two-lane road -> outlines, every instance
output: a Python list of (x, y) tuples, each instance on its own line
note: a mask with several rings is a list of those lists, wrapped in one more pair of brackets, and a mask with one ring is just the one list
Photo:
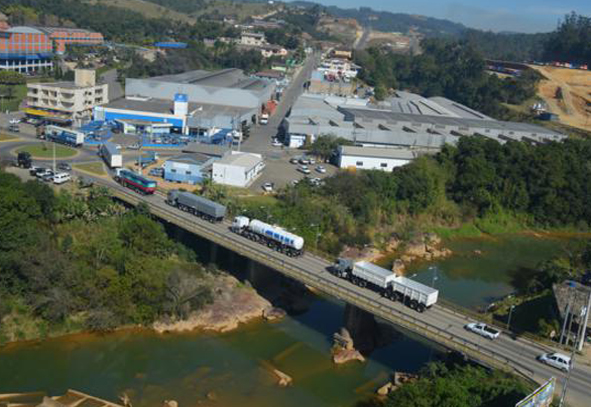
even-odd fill
[[(480, 360), (515, 371), (540, 383), (553, 376), (557, 377), (559, 389), (564, 381), (564, 373), (537, 361), (536, 357), (543, 353), (556, 351), (550, 347), (521, 338), (514, 339), (504, 333), (497, 339), (492, 341), (465, 330), (464, 325), (475, 320), (438, 304), (421, 315), (400, 303), (392, 302), (369, 290), (358, 287), (333, 275), (328, 271), (331, 264), (328, 260), (309, 253), (297, 258), (291, 258), (233, 233), (229, 228), (229, 220), (215, 225), (166, 205), (163, 196), (140, 196), (114, 183), (99, 180), (114, 190), (127, 201), (133, 203), (141, 201), (147, 202), (154, 214), (259, 262), (269, 265), (302, 282), (333, 296), (337, 297), (365, 309), (394, 324), (407, 328), (431, 340), (441, 339), (442, 345), (455, 349), (459, 349), (471, 355), (481, 355)], [(568, 403), (574, 406), (589, 406), (591, 398), (591, 368), (587, 364), (575, 363), (569, 384)]]

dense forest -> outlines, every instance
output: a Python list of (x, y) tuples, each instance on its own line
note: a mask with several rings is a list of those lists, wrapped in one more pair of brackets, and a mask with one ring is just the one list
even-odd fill
[(550, 35), (549, 33), (528, 34), (514, 33), (494, 33), (489, 31), (485, 31), (470, 29), (466, 29), (460, 36), (461, 41), (468, 44), (488, 59), (519, 62), (534, 61), (539, 61), (543, 60), (545, 49), (545, 45)]
[[(378, 244), (395, 234), (404, 239), (411, 238), (415, 232), (446, 228), (456, 228), (469, 223), (474, 229), (490, 233), (497, 233), (513, 227), (524, 228), (569, 227), (587, 231), (591, 222), (591, 207), (587, 204), (591, 198), (591, 140), (537, 145), (517, 142), (502, 144), (486, 138), (472, 137), (460, 139), (458, 146), (447, 145), (438, 155), (420, 157), (408, 165), (397, 168), (391, 173), (379, 171), (342, 172), (326, 180), (325, 186), (315, 187), (303, 182), (278, 194), (277, 202), (261, 206), (244, 204), (236, 209), (253, 217), (283, 225), (304, 237), (309, 247), (337, 255), (345, 245)], [(218, 194), (213, 199), (224, 200), (223, 194)]]
[(545, 44), (545, 58), (550, 61), (557, 61), (577, 63), (582, 63), (591, 65), (591, 18), (579, 15), (574, 12), (566, 16), (556, 31), (551, 34)]
[(127, 210), (113, 203), (106, 191), (94, 188), (76, 195), (63, 191), (57, 194), (46, 185), (35, 181), (21, 182), (16, 176), (0, 171), (0, 315), (0, 343), (9, 339), (24, 339), (32, 332), (50, 334), (54, 329), (66, 334), (71, 328), (97, 330), (109, 329), (122, 324), (146, 324), (163, 315), (183, 316), (205, 304), (211, 297), (208, 286), (203, 283), (204, 270), (194, 262), (194, 253), (169, 239), (161, 225), (153, 220), (141, 206), (136, 210)]
[(534, 71), (526, 71), (520, 77), (500, 79), (495, 75), (490, 75), (485, 72), (485, 62), (480, 53), (469, 44), (433, 39), (424, 41), (422, 45), (424, 52), (418, 56), (407, 56), (373, 48), (366, 51), (355, 52), (355, 61), (363, 67), (359, 78), (375, 87), (376, 98), (381, 99), (386, 97), (389, 89), (403, 89), (418, 93), (427, 97), (434, 96), (444, 96), (499, 119), (511, 118), (509, 110), (502, 103), (519, 104), (535, 95), (539, 77)]

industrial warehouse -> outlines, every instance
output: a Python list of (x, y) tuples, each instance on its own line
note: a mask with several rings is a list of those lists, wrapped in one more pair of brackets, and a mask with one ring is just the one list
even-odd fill
[(225, 139), (230, 133), (238, 131), (245, 125), (256, 122), (261, 114), (266, 103), (273, 98), (276, 84), (267, 80), (248, 77), (240, 69), (227, 69), (213, 72), (198, 70), (175, 75), (162, 76), (145, 79), (126, 79), (125, 97), (94, 109), (94, 120), (113, 121), (120, 123), (126, 134), (138, 134), (175, 133), (201, 137), (203, 141), (214, 142)]
[(284, 120), (283, 127), (287, 146), (297, 149), (322, 134), (333, 135), (351, 141), (356, 145), (365, 147), (408, 148), (426, 151), (438, 151), (444, 144), (456, 144), (459, 137), (479, 135), (493, 139), (502, 143), (510, 140), (535, 142), (562, 141), (566, 136), (543, 127), (526, 123), (508, 122), (495, 120), (460, 104), (442, 97), (425, 98), (408, 92), (397, 92), (395, 97), (375, 105), (370, 104), (368, 100), (306, 94), (301, 96), (294, 105), (290, 116)]

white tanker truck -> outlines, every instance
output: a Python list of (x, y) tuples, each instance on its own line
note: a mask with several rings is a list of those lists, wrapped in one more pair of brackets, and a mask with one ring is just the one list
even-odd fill
[(303, 253), (304, 239), (279, 227), (270, 225), (255, 219), (250, 219), (244, 216), (238, 216), (234, 218), (231, 228), (232, 231), (259, 243), (264, 244), (273, 249), (286, 254), (291, 257), (299, 256)]

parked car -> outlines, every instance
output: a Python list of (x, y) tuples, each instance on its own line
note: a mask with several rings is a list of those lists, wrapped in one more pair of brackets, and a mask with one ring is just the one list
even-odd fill
[(317, 162), (316, 161), (314, 158), (309, 158), (308, 159), (307, 158), (308, 164), (313, 165)]
[(300, 164), (305, 165), (309, 164), (309, 160), (306, 158), (304, 157), (302, 157), (298, 160)]
[(262, 185), (262, 189), (266, 192), (273, 192), (274, 186), (274, 184), (273, 183), (267, 182)]
[(163, 177), (164, 175), (164, 169), (162, 168), (151, 168), (147, 175), (159, 177)]
[(63, 162), (59, 163), (58, 162), (57, 169), (64, 171), (71, 171), (72, 169), (71, 165), (67, 163)]
[(492, 340), (498, 338), (501, 332), (497, 330), (490, 327), (486, 324), (482, 323), (470, 323), (465, 325), (465, 329)]
[(129, 149), (136, 150), (140, 149), (140, 145), (137, 143), (133, 143), (135, 144), (132, 144), (126, 147)]
[(298, 168), (298, 171), (302, 172), (304, 174), (310, 174), (311, 172), (307, 166), (303, 165)]
[(293, 158), (292, 158), (288, 161), (292, 164), (298, 165), (297, 164), (299, 163), (299, 159), (295, 157)]
[(538, 359), (541, 362), (553, 367), (563, 370), (565, 372), (569, 372), (571, 365), (571, 359), (570, 357), (560, 353), (546, 353), (539, 356)]
[(291, 184), (295, 186), (296, 185), (301, 181), (299, 179), (295, 179), (291, 181)]
[(54, 178), (54, 174), (53, 171), (49, 170), (49, 171), (44, 174), (44, 175), (40, 177), (41, 180), (45, 182), (52, 182)]
[(29, 174), (32, 176), (36, 176), (38, 170), (42, 169), (41, 167), (35, 166), (31, 166), (29, 170)]
[(41, 178), (49, 174), (53, 175), (53, 171), (50, 170), (46, 168), (40, 168), (36, 171), (35, 175), (37, 178)]
[(61, 172), (56, 174), (53, 176), (53, 183), (56, 184), (62, 184), (71, 180), (71, 176), (69, 173), (65, 172)]
[(326, 173), (326, 168), (324, 166), (320, 165), (316, 167), (316, 171), (319, 173), (323, 174)]

